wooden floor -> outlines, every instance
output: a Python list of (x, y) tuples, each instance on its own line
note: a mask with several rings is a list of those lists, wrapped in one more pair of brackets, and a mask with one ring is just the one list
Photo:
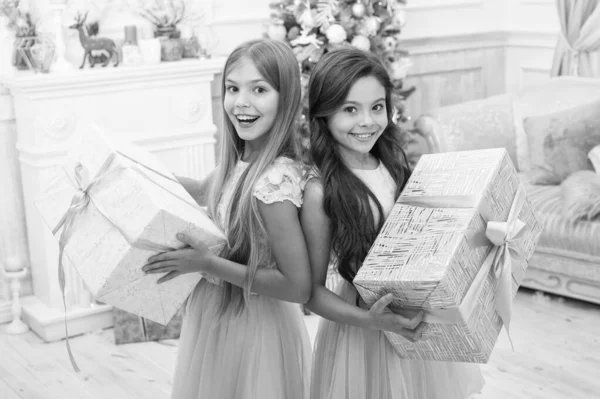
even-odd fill
[[(511, 331), (516, 352), (511, 351), (505, 332), (501, 334), (490, 363), (482, 366), (487, 385), (477, 399), (600, 399), (600, 307), (589, 304), (522, 290), (517, 295)], [(169, 398), (176, 353), (177, 340), (156, 343), (141, 343), (115, 346), (112, 328), (71, 339), (72, 348), (82, 372), (78, 375), (72, 371), (66, 354), (64, 342), (46, 344), (31, 332), (16, 337), (0, 332), (0, 399), (30, 398), (59, 399), (128, 399), (132, 398), (155, 399)], [(305, 316), (312, 340), (316, 332), (318, 316)]]

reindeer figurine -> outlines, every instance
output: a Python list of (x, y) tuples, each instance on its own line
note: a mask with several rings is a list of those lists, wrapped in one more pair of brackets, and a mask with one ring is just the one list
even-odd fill
[(108, 53), (106, 60), (101, 66), (106, 67), (114, 56), (115, 58), (115, 68), (119, 63), (118, 51), (113, 40), (106, 38), (92, 38), (87, 35), (85, 26), (84, 25), (88, 13), (85, 14), (82, 19), (79, 12), (75, 18), (76, 23), (68, 27), (71, 29), (78, 29), (80, 42), (85, 51), (82, 64), (81, 64), (80, 69), (84, 67), (87, 58), (89, 59), (90, 67), (94, 67), (95, 63), (95, 59), (91, 51), (104, 51)]

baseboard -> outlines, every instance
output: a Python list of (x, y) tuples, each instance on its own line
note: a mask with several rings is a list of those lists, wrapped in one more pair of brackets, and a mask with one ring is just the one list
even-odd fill
[[(41, 301), (36, 296), (29, 296), (20, 299), (23, 309), (22, 318), (27, 325), (39, 336), (46, 342), (57, 341), (66, 338), (65, 325), (65, 317), (64, 313), (49, 307)], [(113, 327), (112, 307), (108, 305), (97, 305), (91, 308), (81, 309), (75, 309), (68, 311), (66, 317), (69, 337), (75, 336), (101, 329)]]

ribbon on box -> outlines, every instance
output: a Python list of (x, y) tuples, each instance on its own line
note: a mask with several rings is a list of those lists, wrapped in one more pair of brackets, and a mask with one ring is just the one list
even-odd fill
[[(133, 169), (145, 179), (159, 186), (159, 184), (147, 176), (139, 167), (142, 167), (168, 180), (178, 183), (176, 179), (160, 172), (118, 151), (110, 153), (103, 163), (95, 176), (90, 181), (88, 169), (80, 162), (76, 163), (74, 170), (75, 181), (71, 182), (78, 191), (73, 197), (69, 207), (52, 231), (53, 235), (62, 229), (59, 240), (59, 253), (58, 272), (59, 282), (65, 313), (64, 323), (67, 349), (72, 366), (76, 372), (80, 371), (75, 360), (69, 343), (66, 310), (65, 286), (66, 282), (63, 262), (64, 250), (73, 233), (72, 227), (78, 215), (83, 212), (91, 202), (105, 218), (136, 248), (160, 251), (167, 251), (175, 249), (171, 247), (159, 244), (148, 240), (132, 239), (109, 217), (107, 212), (95, 201), (91, 192), (102, 180), (127, 168)], [(132, 161), (136, 165), (111, 169), (113, 163), (118, 154)], [(185, 199), (173, 194), (179, 199), (194, 207), (199, 207)]]
[(460, 196), (400, 197), (397, 203), (413, 206), (433, 208), (475, 208), (486, 222), (486, 229), (476, 230), (468, 230), (465, 235), (469, 245), (473, 248), (484, 246), (493, 245), (491, 252), (487, 256), (460, 305), (455, 308), (426, 310), (425, 322), (448, 324), (455, 323), (470, 315), (484, 286), (487, 276), (491, 271), (498, 284), (495, 294), (495, 309), (502, 321), (512, 346), (509, 329), (512, 312), (512, 261), (524, 261), (524, 255), (516, 243), (525, 233), (526, 224), (518, 218), (526, 199), (526, 192), (523, 186), (519, 185), (514, 198), (506, 221), (493, 221), (486, 204), (481, 202), (477, 205), (480, 198), (473, 196)]

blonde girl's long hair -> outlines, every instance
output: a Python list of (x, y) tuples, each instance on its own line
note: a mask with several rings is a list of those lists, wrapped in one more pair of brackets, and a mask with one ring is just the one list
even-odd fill
[[(296, 157), (297, 152), (294, 131), (300, 110), (301, 100), (301, 89), (299, 65), (290, 47), (283, 42), (263, 39), (243, 43), (232, 52), (225, 63), (222, 85), (222, 94), (226, 96), (225, 83), (228, 75), (239, 63), (242, 58), (250, 60), (262, 76), (279, 94), (277, 117), (267, 135), (267, 139), (258, 157), (248, 166), (235, 188), (225, 226), (221, 226), (227, 234), (228, 247), (222, 256), (235, 262), (247, 265), (248, 270), (243, 289), (225, 281), (220, 313), (224, 314), (230, 307), (239, 315), (248, 302), (252, 284), (257, 268), (265, 259), (265, 254), (260, 252), (264, 248), (259, 237), (266, 237), (265, 227), (259, 213), (257, 200), (253, 195), (253, 189), (258, 180), (278, 156)], [(233, 124), (224, 112), (223, 132), (220, 147), (220, 162), (210, 188), (208, 206), (209, 212), (215, 221), (219, 222), (217, 215), (217, 209), (225, 185), (244, 152), (245, 142), (238, 135)]]

